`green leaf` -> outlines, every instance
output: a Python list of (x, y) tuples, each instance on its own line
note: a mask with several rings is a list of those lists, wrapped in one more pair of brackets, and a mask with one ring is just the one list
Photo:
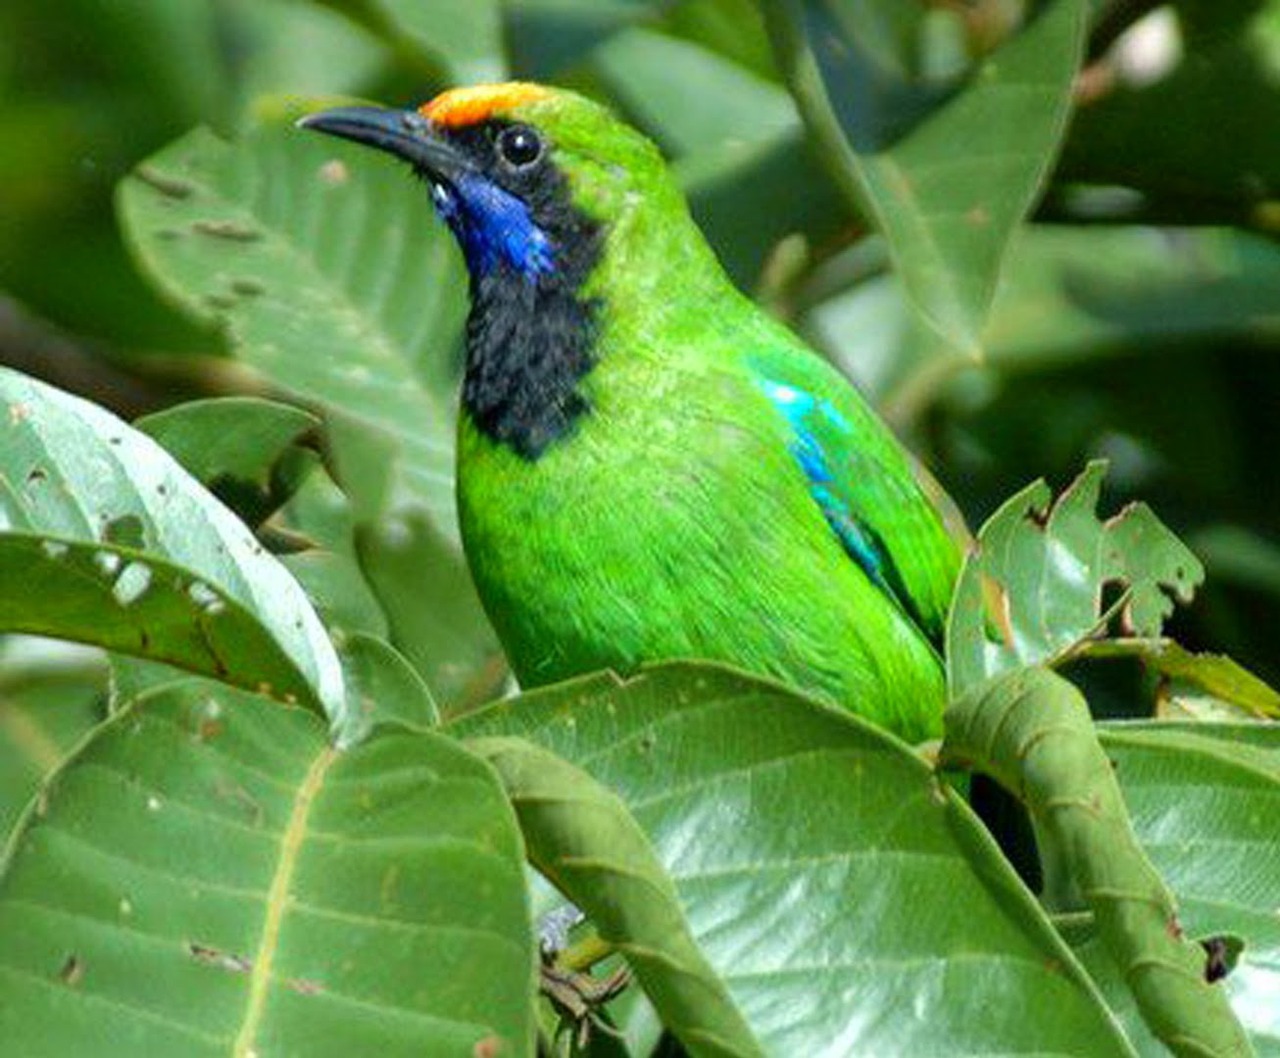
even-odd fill
[(506, 73), (501, 30), (501, 5), (499, 0), (434, 0), (428, 5), (416, 0), (322, 0), (390, 43), (420, 71), (436, 78), (463, 84), (501, 81)]
[[(853, 5), (815, 0), (789, 0), (767, 8), (778, 57), (803, 113), (852, 201), (884, 233), (910, 301), (923, 320), (953, 347), (970, 355), (980, 354), (983, 329), (1009, 240), (1035, 199), (1064, 131), (1083, 37), (1085, 8), (1079, 0), (1053, 0), (1014, 37), (976, 66), (964, 85), (940, 103), (945, 88), (911, 82), (902, 57), (903, 34), (912, 29), (906, 4)], [(866, 22), (882, 23), (874, 34), (849, 30)]]
[(266, 488), (269, 484), (270, 473), (284, 453), (304, 434), (318, 425), (318, 420), (304, 410), (288, 405), (252, 397), (228, 397), (201, 400), (180, 404), (138, 419), (132, 425), (156, 441), (206, 487), (214, 486), (219, 479), (226, 478)]
[(44, 780), (61, 762), (86, 733), (106, 718), (106, 667), (98, 652), (63, 644), (17, 636), (7, 636), (0, 640), (0, 848), (4, 845), (25, 806)]
[[(307, 677), (274, 634), (270, 614), (256, 611), (253, 600), (242, 601), (189, 568), (158, 558), (154, 552), (99, 543), (77, 542), (47, 534), (0, 533), (0, 629), (92, 644), (125, 655), (161, 662), (287, 701), (319, 700)], [(316, 620), (299, 591), (294, 610)], [(286, 608), (274, 607), (277, 620)], [(276, 565), (277, 578), (285, 576)]]
[(78, 640), (183, 667), (253, 688), (269, 684), (275, 694), (319, 702), (332, 713), (341, 710), (342, 682), (336, 655), (314, 611), (289, 573), (257, 543), (250, 531), (182, 469), (156, 443), (94, 405), (7, 370), (0, 370), (0, 515), (5, 527), (0, 544), (0, 628)]
[(449, 236), (436, 220), (422, 189), (399, 165), (269, 120), (234, 145), (200, 128), (146, 160), (119, 188), (119, 209), (125, 234), (141, 265), (160, 291), (198, 320), (222, 327), (235, 354), (282, 392), (355, 423), (360, 437), (383, 453), (397, 498), (426, 507), (444, 532), (454, 534), (452, 354), (465, 304), (463, 276)]
[(1149, 639), (1114, 639), (1088, 644), (1086, 654), (1091, 657), (1136, 657), (1172, 684), (1163, 691), (1165, 699), (1184, 697), (1188, 687), (1202, 692), (1211, 700), (1237, 709), (1245, 716), (1279, 718), (1280, 714), (1280, 694), (1231, 658), (1220, 654), (1190, 652), (1169, 638)]
[(137, 703), (101, 731), (58, 775), (8, 851), (0, 888), (0, 1032), (11, 1050), (33, 1058), (74, 1054), (219, 1056), (285, 1053), (315, 1056), (365, 1054), (473, 1058), (480, 1053), (532, 1058), (533, 945), (516, 823), (491, 770), (447, 740), (427, 733), (385, 730), (347, 753), (334, 749), (321, 722), (309, 714), (201, 681), (191, 681)]
[(350, 633), (361, 632), (384, 638), (388, 635), (388, 621), (362, 570), (356, 546), (356, 528), (349, 500), (337, 487), (314, 455), (312, 465), (288, 502), (262, 527), (262, 538), (281, 555), (281, 561), (299, 581), (334, 637), (340, 638)]
[(459, 736), (523, 736), (562, 757), (617, 794), (642, 828), (674, 884), (692, 934), (766, 1053), (779, 1055), (968, 1054), (1130, 1054), (1088, 980), (970, 811), (901, 742), (855, 717), (828, 709), (781, 687), (715, 667), (677, 664), (660, 667), (624, 684), (599, 676), (524, 695), (449, 725)]
[[(993, 675), (1027, 665), (1057, 663), (1102, 629), (1117, 612), (1127, 632), (1154, 639), (1177, 599), (1187, 603), (1203, 578), (1203, 568), (1193, 554), (1141, 503), (1132, 504), (1106, 522), (1095, 514), (1106, 463), (1094, 461), (1056, 501), (1042, 479), (1006, 501), (984, 526), (959, 578), (946, 633), (949, 682), (953, 696)], [(993, 617), (1002, 641), (990, 637), (984, 594), (992, 590), (998, 597)], [(1121, 601), (1103, 611), (1103, 588), (1110, 584), (1124, 585)]]
[[(1275, 840), (1275, 821), (1280, 810), (1280, 726), (1154, 723), (1104, 724), (1099, 735), (1122, 788), (1140, 842), (1179, 900), (1181, 923), (1189, 936), (1200, 939), (1229, 933), (1245, 940), (1243, 954), (1223, 985), (1261, 1057), (1280, 1056), (1280, 922), (1277, 918), (1275, 894), (1280, 891), (1280, 847)], [(1132, 1014), (1121, 989), (1114, 989), (1115, 967), (1108, 965), (1097, 975), (1115, 1009), (1127, 1022)], [(1106, 961), (1095, 943), (1080, 951), (1090, 967)]]
[(722, 1056), (763, 1058), (762, 1051), (690, 935), (675, 889), (638, 824), (615, 794), (558, 757), (520, 738), (477, 738), (466, 745), (495, 768), (517, 812), (532, 863), (593, 919), (603, 940), (616, 946), (629, 960), (667, 1028), (679, 1038), (695, 1058)]
[(361, 564), (389, 619), (391, 643), (417, 668), (446, 714), (473, 708), (499, 695), (509, 675), (504, 654), (478, 600), (468, 572), (435, 529), (425, 518), (410, 516), (391, 518), (366, 528), (357, 538)]
[(350, 705), (348, 711), (352, 717), (358, 717), (356, 732), (386, 722), (395, 722), (414, 729), (428, 729), (439, 725), (439, 712), (426, 684), (409, 662), (385, 641), (363, 633), (354, 633), (345, 637), (340, 648)]
[(1103, 945), (1122, 972), (1146, 1024), (1176, 1055), (1194, 1058), (1209, 1056), (1246, 1058), (1253, 1052), (1222, 988), (1208, 980), (1206, 951), (1184, 935), (1173, 896), (1136, 841), (1110, 759), (1098, 742), (1086, 700), (1069, 682), (1046, 669), (1030, 666), (974, 687), (948, 706), (940, 762), (975, 768), (990, 775), (1024, 802), (1041, 838), (1041, 853), (1060, 860), (1094, 915)]

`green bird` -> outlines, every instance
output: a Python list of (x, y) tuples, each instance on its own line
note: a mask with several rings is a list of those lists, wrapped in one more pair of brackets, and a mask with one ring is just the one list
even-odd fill
[(674, 658), (714, 659), (781, 680), (869, 718), (913, 741), (939, 735), (945, 692), (939, 645), (961, 554), (898, 442), (848, 382), (790, 331), (735, 289), (691, 218), (685, 200), (655, 145), (604, 107), (574, 93), (527, 82), (449, 90), (417, 111), (347, 106), (306, 117), (302, 125), (391, 152), (424, 177), (436, 210), (457, 238), (469, 270), (471, 302), (457, 447), (457, 495), (463, 543), (476, 586), (521, 684), (528, 688), (595, 670), (632, 671), (643, 663)]

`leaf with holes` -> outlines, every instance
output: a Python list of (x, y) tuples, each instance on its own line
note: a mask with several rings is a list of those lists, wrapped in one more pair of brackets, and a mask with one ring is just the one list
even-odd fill
[(1082, 0), (1053, 0), (998, 50), (979, 61), (964, 80), (914, 78), (903, 53), (922, 46), (926, 15), (894, 0), (858, 5), (828, 0), (791, 0), (766, 6), (778, 58), (807, 121), (853, 201), (884, 233), (911, 302), (924, 321), (954, 347), (971, 355), (980, 353), (982, 332), (1009, 240), (1035, 200), (1065, 130), (1084, 32), (1085, 6)]
[(286, 472), (285, 459), (299, 439), (318, 425), (318, 420), (303, 409), (254, 397), (225, 397), (186, 402), (135, 420), (133, 426), (154, 439), (197, 479), (232, 507), (243, 520), (255, 526), (286, 499), (297, 482)]
[(352, 1055), (533, 1058), (531, 1005), (535, 960), (520, 840), (510, 808), (489, 767), (437, 735), (385, 729), (348, 753), (333, 749), (323, 723), (306, 712), (190, 678), (166, 692), (140, 700), (105, 727), (60, 771), (8, 850), (0, 886), (0, 1034), (11, 1052), (33, 1058), (78, 1054), (215, 1056), (264, 1054)]
[(138, 167), (119, 187), (119, 209), (125, 235), (142, 267), (161, 292), (200, 321), (225, 329), (234, 354), (283, 392), (345, 419), (358, 441), (378, 447), (395, 494), (429, 509), (444, 532), (453, 533), (453, 353), (466, 303), (463, 275), (449, 236), (434, 218), (423, 190), (400, 165), (352, 151), (349, 145), (303, 133), (280, 120), (265, 120), (234, 145), (201, 128), (172, 143)]
[[(559, 755), (621, 797), (673, 882), (690, 933), (766, 1054), (838, 1058), (852, 1054), (1130, 1054), (1097, 993), (975, 818), (914, 753), (880, 729), (775, 685), (710, 665), (673, 664), (654, 669), (626, 683), (598, 676), (526, 694), (446, 726), (463, 737), (519, 736)], [(566, 804), (560, 823), (571, 828), (589, 822)], [(691, 986), (672, 969), (671, 988)]]
[[(1023, 665), (1059, 662), (1118, 616), (1127, 634), (1156, 639), (1176, 600), (1188, 602), (1204, 576), (1200, 562), (1159, 520), (1145, 504), (1134, 503), (1109, 520), (1099, 520), (1096, 509), (1106, 464), (1095, 460), (1056, 501), (1042, 479), (1007, 500), (980, 530), (977, 545), (966, 561), (957, 586), (947, 630), (949, 681), (953, 697), (989, 677)], [(1104, 610), (1103, 591), (1107, 585), (1120, 585), (1124, 591), (1118, 602)], [(983, 596), (996, 596), (995, 615), (988, 616)], [(1000, 640), (991, 637), (988, 620), (995, 624)]]
[(0, 629), (76, 640), (179, 666), (252, 688), (268, 684), (278, 696), (317, 702), (335, 716), (342, 706), (342, 671), (325, 631), (298, 584), (239, 521), (154, 442), (96, 406), (9, 370), (0, 373)]

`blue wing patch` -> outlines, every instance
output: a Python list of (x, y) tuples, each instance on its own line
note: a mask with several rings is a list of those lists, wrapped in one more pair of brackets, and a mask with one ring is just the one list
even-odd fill
[(831, 403), (796, 387), (761, 378), (758, 383), (767, 397), (788, 421), (792, 435), (790, 450), (808, 480), (811, 494), (846, 551), (873, 583), (918, 623), (918, 617), (892, 558), (874, 530), (861, 524), (847, 502), (839, 494), (839, 483), (828, 455), (815, 433), (815, 427), (826, 425), (853, 443), (854, 432), (849, 422)]

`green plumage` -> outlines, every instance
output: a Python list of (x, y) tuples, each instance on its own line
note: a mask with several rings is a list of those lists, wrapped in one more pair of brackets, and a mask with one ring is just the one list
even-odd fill
[(574, 94), (526, 84), (489, 86), (446, 93), (419, 113), (344, 107), (307, 118), (307, 126), (375, 146), (410, 161), (431, 184), (434, 204), (458, 237), (471, 272), (472, 307), (458, 449), (457, 486), (464, 544), (477, 587), (522, 685), (532, 686), (606, 668), (628, 673), (644, 663), (676, 658), (711, 658), (787, 681), (916, 740), (940, 734), (945, 682), (937, 649), (960, 555), (899, 445), (846, 381), (791, 333), (735, 291), (689, 216), (685, 202), (653, 144), (600, 107)]
[[(939, 734), (944, 687), (940, 660), (929, 639), (938, 641), (960, 556), (898, 444), (850, 385), (797, 338), (734, 289), (696, 228), (654, 147), (598, 107), (564, 92), (515, 114), (545, 133), (579, 207), (606, 226), (608, 243), (586, 292), (599, 299), (601, 327), (594, 366), (578, 387), (591, 406), (572, 432), (532, 462), (484, 435), (464, 412), (459, 430), (458, 491), (465, 548), (478, 588), (522, 685), (536, 685), (603, 668), (630, 671), (644, 662), (672, 658), (715, 658), (798, 685), (916, 740)], [(898, 601), (873, 581), (842, 544), (795, 453), (795, 430), (763, 387), (766, 382), (802, 391), (836, 412), (810, 423), (833, 474), (827, 490), (882, 542), (910, 599)]]

